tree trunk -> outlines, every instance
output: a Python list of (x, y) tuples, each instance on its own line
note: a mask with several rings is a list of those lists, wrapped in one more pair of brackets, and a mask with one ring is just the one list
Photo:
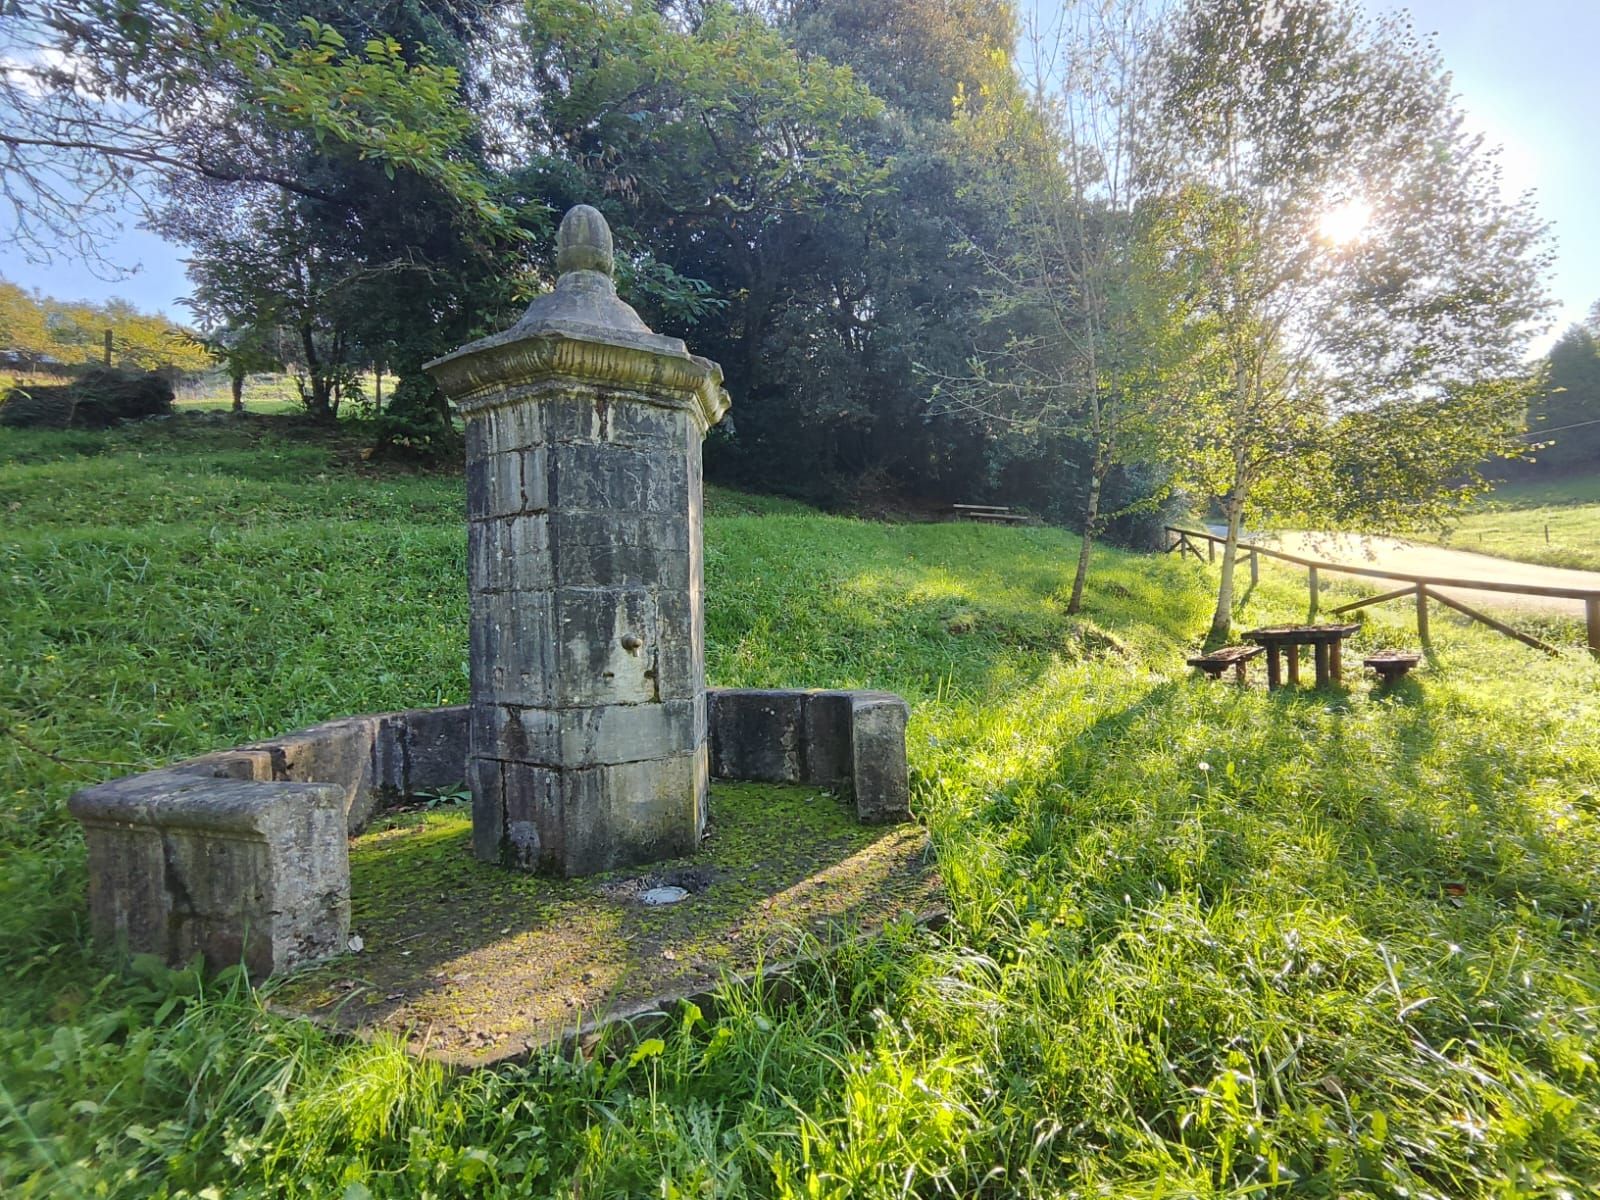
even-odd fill
[(311, 329), (307, 325), (300, 328), (300, 337), (306, 365), (306, 371), (311, 387), (308, 408), (310, 415), (319, 420), (330, 420), (334, 415), (330, 402), (330, 381), (322, 368)]
[(1083, 597), (1093, 541), (1097, 533), (1099, 507), (1104, 474), (1106, 470), (1101, 461), (1101, 457), (1098, 453), (1092, 466), (1082, 528), (1080, 550), (1074, 579), (1067, 609), (1067, 614), (1078, 614), (1081, 610)]
[(1214, 638), (1225, 639), (1231, 634), (1232, 626), (1233, 580), (1243, 508), (1243, 499), (1240, 486), (1236, 483), (1225, 504), (1227, 527), (1216, 608), (1211, 627), (1211, 633)]
[(230, 381), (232, 401), (232, 412), (237, 415), (244, 412), (242, 393), (245, 376), (243, 370), (236, 367), (230, 370)]
[(380, 358), (375, 364), (374, 397), (374, 408), (375, 414), (381, 414), (383, 405), (383, 386), (384, 364)]

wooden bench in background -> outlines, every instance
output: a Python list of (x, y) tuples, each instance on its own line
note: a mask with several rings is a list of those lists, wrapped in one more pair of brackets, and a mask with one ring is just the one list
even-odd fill
[(1394, 684), (1420, 663), (1421, 659), (1420, 653), (1402, 651), (1386, 650), (1373, 653), (1363, 659), (1364, 665), (1376, 671), (1381, 678), (1382, 684), (1386, 686)]
[(1028, 522), (1029, 516), (1014, 512), (1009, 507), (980, 505), (952, 504), (948, 509), (951, 520), (970, 520), (1001, 524), (1019, 524)]
[(1257, 645), (1233, 645), (1219, 648), (1208, 653), (1188, 658), (1186, 663), (1206, 673), (1211, 680), (1219, 679), (1223, 671), (1230, 667), (1234, 668), (1236, 682), (1242, 685), (1247, 682), (1246, 668), (1248, 661), (1264, 652), (1264, 647)]

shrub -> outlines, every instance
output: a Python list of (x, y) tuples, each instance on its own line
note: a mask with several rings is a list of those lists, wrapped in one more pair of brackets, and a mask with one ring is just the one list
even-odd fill
[(163, 372), (144, 372), (94, 366), (68, 385), (13, 387), (0, 396), (0, 424), (14, 427), (103, 429), (123, 420), (134, 420), (171, 413), (174, 391), (169, 377)]

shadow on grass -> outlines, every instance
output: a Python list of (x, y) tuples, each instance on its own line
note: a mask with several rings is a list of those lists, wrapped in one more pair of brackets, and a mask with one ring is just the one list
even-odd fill
[[(1445, 715), (1420, 681), (1408, 679), (1361, 697), (1354, 689), (1283, 689), (1269, 695), (1217, 691), (1218, 684), (1164, 684), (1086, 728), (1055, 770), (1086, 757), (1108, 766), (1079, 807), (1116, 813), (1126, 829), (1127, 866), (1093, 886), (1112, 897), (1151, 895), (1152, 880), (1173, 891), (1191, 887), (1211, 901), (1281, 884), (1284, 846), (1313, 846), (1297, 869), (1317, 879), (1316, 894), (1349, 899), (1350, 917), (1376, 938), (1405, 914), (1372, 901), (1387, 896), (1425, 910), (1442, 923), (1455, 918), (1447, 909), (1478, 906), (1491, 921), (1529, 903), (1560, 920), (1592, 920), (1594, 906), (1581, 858), (1530, 796), (1540, 783), (1533, 766), (1498, 738), (1495, 726)], [(1208, 849), (1197, 863), (1178, 861), (1173, 829), (1199, 821)], [(1172, 747), (1187, 738), (1204, 741), (1207, 770), (1201, 772)]]

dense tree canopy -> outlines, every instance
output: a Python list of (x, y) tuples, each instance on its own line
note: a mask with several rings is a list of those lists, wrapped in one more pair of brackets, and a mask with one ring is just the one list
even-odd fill
[(736, 406), (707, 448), (712, 474), (839, 499), (883, 491), (935, 500), (1009, 500), (1095, 532), (1178, 483), (1219, 502), (1235, 531), (1245, 515), (1295, 512), (1346, 523), (1423, 521), (1472, 492), (1482, 459), (1508, 448), (1529, 393), (1521, 347), (1541, 308), (1542, 231), (1526, 205), (1503, 200), (1487, 148), (1464, 131), (1437, 54), (1399, 21), (1369, 22), (1343, 0), (1071, 4), (1048, 54), (1018, 54), (1048, 13), (995, 0), (522, 0), (360, 0), (151, 0), (133, 11), (113, 0), (23, 4), (24, 51), (0, 67), (1, 144), (19, 246), (92, 238), (97, 199), (131, 188), (159, 229), (192, 249), (194, 302), (221, 349), (275, 357), (297, 373), (308, 410), (328, 417), (373, 366), (399, 377), (381, 413), (388, 442), (436, 452), (454, 439), (451, 413), (419, 364), (510, 320), (548, 281), (552, 218), (577, 201), (598, 204), (617, 232), (622, 287), (650, 322), (722, 362)]

